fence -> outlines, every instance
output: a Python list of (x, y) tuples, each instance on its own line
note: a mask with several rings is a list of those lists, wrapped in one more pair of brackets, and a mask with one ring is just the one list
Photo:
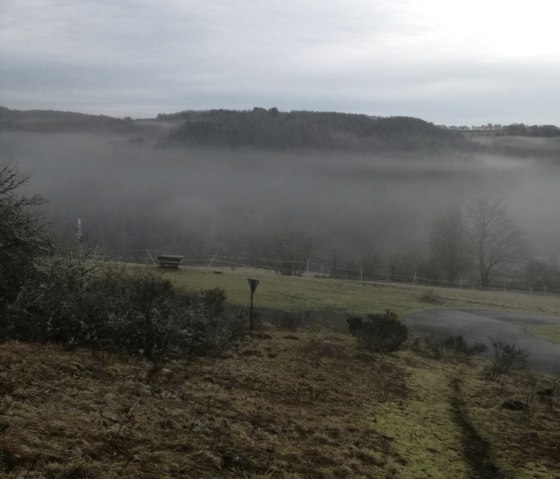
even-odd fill
[[(212, 254), (196, 253), (183, 253), (185, 266), (199, 266), (220, 268), (228, 267), (234, 270), (238, 268), (254, 268), (278, 274), (284, 274), (294, 276), (339, 279), (357, 282), (372, 283), (407, 284), (414, 286), (439, 287), (485, 291), (506, 292), (515, 292), (538, 296), (549, 296), (560, 297), (560, 293), (545, 286), (541, 288), (519, 288), (504, 282), (502, 287), (495, 286), (483, 286), (479, 283), (470, 279), (452, 282), (423, 277), (416, 275), (400, 275), (388, 273), (378, 274), (364, 274), (363, 269), (332, 268), (320, 262), (308, 260), (304, 261), (242, 256), (227, 256), (216, 253)], [(103, 261), (122, 263), (157, 265), (156, 257), (167, 252), (146, 249), (130, 250), (104, 250), (96, 248), (88, 251), (87, 255), (93, 259)]]

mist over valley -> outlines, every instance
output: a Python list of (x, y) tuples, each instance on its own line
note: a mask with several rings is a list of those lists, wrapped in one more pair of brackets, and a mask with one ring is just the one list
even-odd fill
[(560, 234), (557, 185), (560, 178), (560, 137), (497, 136), (472, 136), (406, 117), (382, 118), (352, 115), (297, 112), (287, 113), (257, 109), (248, 112), (218, 111), (163, 115), (151, 120), (123, 120), (55, 112), (6, 112), (0, 140), (3, 161), (10, 160), (32, 177), (26, 188), (48, 200), (43, 209), (51, 228), (59, 238), (71, 242), (74, 238), (77, 218), (81, 218), (89, 246), (113, 250), (134, 250), (147, 248), (157, 251), (208, 254), (216, 252), (239, 256), (276, 256), (271, 243), (275, 235), (298, 233), (312, 240), (311, 259), (328, 267), (336, 257), (340, 264), (360, 263), (365, 258), (398, 253), (412, 255), (417, 263), (427, 255), (433, 216), (450, 205), (461, 205), (474, 198), (499, 198), (508, 206), (512, 219), (524, 229), (535, 256), (557, 256)]

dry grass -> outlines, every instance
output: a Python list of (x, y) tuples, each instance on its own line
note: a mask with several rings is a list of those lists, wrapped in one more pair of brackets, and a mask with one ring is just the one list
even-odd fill
[(389, 439), (374, 428), (369, 413), (371, 404), (405, 399), (407, 392), (404, 373), (394, 360), (365, 355), (356, 350), (349, 337), (316, 337), (302, 332), (284, 339), (285, 333), (271, 331), (262, 338), (243, 343), (226, 358), (202, 359), (188, 363), (176, 362), (157, 368), (143, 360), (110, 356), (99, 358), (84, 350), (65, 352), (60, 347), (10, 343), (0, 346), (2, 396), (0, 423), (0, 467), (5, 477), (91, 478), (218, 477), (316, 478), (345, 477), (393, 477), (386, 465), (403, 460), (393, 448)]
[(518, 412), (499, 410), (502, 399), (515, 395), (523, 399), (524, 390), (515, 379), (504, 387), (483, 379), (481, 369), (462, 364), (435, 362), (406, 351), (386, 356), (368, 354), (357, 348), (354, 338), (324, 330), (280, 331), (266, 325), (257, 338), (242, 342), (223, 357), (171, 362), (155, 365), (143, 359), (95, 354), (87, 350), (64, 351), (60, 346), (12, 343), (0, 344), (0, 476), (6, 478), (91, 479), (126, 478), (403, 478), (466, 478), (470, 476), (461, 441), (461, 431), (451, 418), (451, 379), (460, 375), (466, 391), (465, 410), (482, 435), (490, 440), (501, 467), (526, 471), (518, 477), (554, 478), (554, 471), (560, 470), (560, 455), (554, 456), (560, 437), (559, 405), (537, 404), (532, 418), (522, 418)]
[[(468, 413), (474, 426), (494, 445), (498, 464), (513, 477), (520, 479), (538, 478), (543, 479), (558, 479), (560, 467), (560, 383), (558, 378), (537, 376), (527, 372), (520, 372), (504, 377), (499, 382), (487, 381), (486, 376), (487, 365), (483, 361), (479, 361), (476, 370), (469, 371), (463, 392), (468, 406)], [(502, 407), (505, 401), (517, 401), (526, 405), (525, 409), (516, 412)], [(550, 396), (541, 393), (552, 392)]]

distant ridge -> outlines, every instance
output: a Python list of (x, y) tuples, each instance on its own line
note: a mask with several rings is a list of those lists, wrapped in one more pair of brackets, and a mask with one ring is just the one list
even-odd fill
[(464, 136), (460, 133), (443, 129), (421, 119), (401, 116), (391, 117), (376, 117), (358, 114), (301, 111), (281, 112), (276, 109), (255, 108), (247, 111), (223, 110), (195, 111), (186, 111), (168, 115), (160, 114), (157, 119), (177, 121), (181, 123), (171, 130), (167, 140), (167, 144), (180, 144), (194, 146), (251, 147), (269, 149), (304, 149), (370, 151), (415, 150), (419, 149), (440, 150), (466, 143)]
[(46, 132), (75, 132), (79, 131), (92, 132), (110, 132), (121, 133), (134, 131), (134, 124), (132, 119), (119, 119), (104, 115), (95, 115), (63, 111), (49, 110), (13, 110), (0, 106), (0, 131), (23, 131)]
[[(134, 120), (129, 117), (121, 119), (108, 116), (51, 110), (14, 110), (0, 106), (0, 131), (19, 131), (53, 133), (72, 132), (134, 135), (135, 142), (142, 141), (146, 135), (152, 138), (159, 146), (249, 148), (276, 150), (305, 150), (369, 152), (404, 152), (429, 151), (436, 154), (454, 150), (471, 151), (485, 149), (481, 144), (472, 141), (473, 137), (493, 133), (505, 136), (560, 137), (560, 129), (553, 125), (532, 125), (516, 124), (500, 126), (499, 130), (439, 126), (418, 118), (403, 116), (382, 117), (348, 113), (303, 111), (282, 112), (275, 108), (266, 109), (257, 107), (250, 110), (234, 110), (220, 109), (196, 111), (190, 110), (168, 114), (160, 114), (154, 119)], [(517, 148), (513, 148), (512, 154), (516, 154)], [(497, 148), (511, 148), (506, 145)]]

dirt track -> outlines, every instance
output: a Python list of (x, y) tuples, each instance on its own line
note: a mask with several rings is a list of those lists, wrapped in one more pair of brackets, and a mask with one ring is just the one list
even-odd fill
[(429, 334), (441, 338), (462, 335), (468, 343), (482, 343), (490, 347), (490, 337), (509, 343), (514, 343), (518, 346), (526, 349), (530, 352), (529, 367), (536, 371), (560, 376), (560, 344), (536, 338), (526, 333), (525, 328), (532, 325), (551, 325), (560, 326), (560, 317), (526, 313), (515, 313), (492, 311), (431, 310), (414, 314), (406, 318), (406, 322), (414, 331), (424, 334)]

